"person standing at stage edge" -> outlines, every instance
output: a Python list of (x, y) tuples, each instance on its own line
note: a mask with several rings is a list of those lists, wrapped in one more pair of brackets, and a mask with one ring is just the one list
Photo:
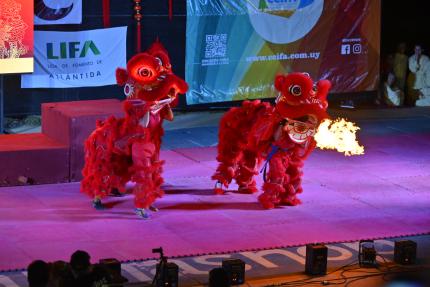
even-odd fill
[(430, 106), (430, 62), (429, 57), (423, 54), (421, 45), (415, 45), (415, 53), (409, 59), (409, 69), (411, 73), (409, 93), (408, 91), (409, 104), (413, 104), (413, 100), (416, 100), (415, 105), (418, 106)]
[(406, 43), (402, 42), (397, 47), (396, 54), (395, 52), (393, 63), (393, 71), (395, 76), (396, 86), (403, 92), (405, 92), (406, 82), (406, 78), (408, 70), (408, 57), (406, 54)]

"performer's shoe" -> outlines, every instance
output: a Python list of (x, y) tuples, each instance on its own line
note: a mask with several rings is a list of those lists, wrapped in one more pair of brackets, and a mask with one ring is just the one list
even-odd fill
[(218, 180), (215, 184), (214, 190), (215, 194), (220, 195), (224, 194), (225, 193), (223, 189), (223, 184), (219, 181)]
[(152, 205), (150, 207), (149, 205), (149, 210), (153, 212), (157, 212), (160, 210), (158, 208)]
[(105, 208), (105, 207), (102, 203), (100, 199), (94, 199), (92, 202), (92, 206), (97, 210), (104, 210)]
[(149, 215), (146, 211), (145, 209), (141, 208), (136, 208), (135, 211), (136, 214), (140, 217), (144, 219), (149, 219)]

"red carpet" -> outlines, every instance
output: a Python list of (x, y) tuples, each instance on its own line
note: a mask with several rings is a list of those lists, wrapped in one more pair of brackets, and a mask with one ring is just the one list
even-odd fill
[(256, 195), (228, 194), (221, 196), (212, 195), (213, 182), (209, 179), (215, 166), (215, 148), (183, 149), (162, 152), (167, 163), (165, 167), (166, 196), (156, 203), (161, 210), (146, 221), (138, 218), (133, 214), (132, 197), (110, 198), (109, 204), (113, 208), (103, 211), (96, 211), (90, 205), (89, 199), (79, 193), (79, 183), (0, 188), (0, 270), (26, 267), (34, 259), (43, 259), (49, 261), (69, 258), (70, 254), (77, 249), (87, 250), (95, 261), (100, 258), (113, 257), (124, 260), (152, 258), (151, 248), (163, 246), (167, 256), (178, 256), (291, 246), (314, 242), (341, 242), (369, 238), (377, 238), (430, 233), (430, 135), (402, 135), (394, 137), (374, 137), (365, 139), (366, 155), (359, 157), (347, 157), (331, 151), (315, 151), (305, 165), (303, 205), (263, 211), (257, 202)]

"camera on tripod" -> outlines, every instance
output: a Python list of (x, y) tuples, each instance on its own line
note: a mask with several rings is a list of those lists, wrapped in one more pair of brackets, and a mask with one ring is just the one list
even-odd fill
[(179, 268), (175, 263), (171, 263), (167, 261), (167, 257), (165, 257), (162, 247), (158, 248), (152, 249), (152, 253), (159, 253), (160, 255), (159, 263), (157, 263), (156, 268), (156, 273), (153, 280), (152, 285), (158, 287), (178, 287), (178, 276)]
[(160, 248), (156, 248), (152, 249), (152, 253), (159, 253), (160, 255), (160, 256), (164, 257), (163, 252), (163, 251), (162, 247), (158, 247)]

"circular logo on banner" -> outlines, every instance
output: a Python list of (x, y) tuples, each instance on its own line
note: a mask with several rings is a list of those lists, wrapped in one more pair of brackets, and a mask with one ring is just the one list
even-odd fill
[(285, 44), (293, 42), (304, 37), (315, 25), (321, 16), (324, 4), (324, 0), (249, 0), (247, 3), (248, 14), (252, 25), (254, 29), (264, 40), (278, 44)]
[(72, 11), (73, 7), (73, 0), (35, 0), (34, 5), (34, 12), (36, 16), (44, 20), (55, 21), (61, 19), (65, 17)]

